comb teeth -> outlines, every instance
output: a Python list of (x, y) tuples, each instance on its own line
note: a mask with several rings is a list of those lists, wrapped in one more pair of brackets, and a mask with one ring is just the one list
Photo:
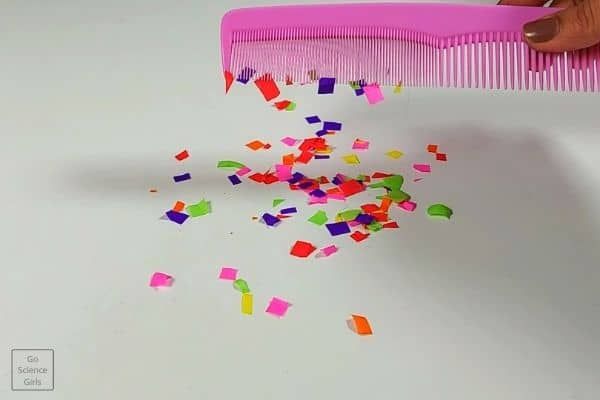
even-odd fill
[(579, 51), (553, 54), (541, 53), (529, 48), (522, 40), (520, 32), (488, 32), (472, 33), (443, 38), (428, 34), (393, 28), (360, 27), (356, 28), (331, 27), (311, 28), (288, 28), (234, 31), (232, 37), (231, 73), (243, 80), (267, 74), (277, 81), (293, 81), (299, 83), (307, 83), (319, 77), (335, 77), (338, 83), (364, 80), (368, 83), (377, 83), (381, 85), (394, 85), (402, 82), (404, 86), (529, 90), (578, 91), (597, 91), (600, 86), (600, 55), (599, 46)]

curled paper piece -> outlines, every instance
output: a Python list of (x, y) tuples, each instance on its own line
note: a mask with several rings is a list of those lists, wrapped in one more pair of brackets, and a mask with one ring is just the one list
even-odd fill
[(244, 279), (236, 279), (233, 283), (233, 285), (234, 289), (244, 294), (245, 293), (249, 293), (250, 291), (250, 289), (247, 283)]
[(442, 218), (450, 219), (453, 214), (453, 211), (447, 206), (443, 204), (434, 204), (430, 206), (429, 206), (427, 210), (428, 215), (434, 217), (444, 217)]
[(238, 170), (245, 167), (245, 165), (236, 161), (226, 160), (220, 160), (222, 161), (218, 161), (217, 168), (223, 169), (234, 170)]
[(172, 286), (173, 282), (173, 277), (165, 273), (159, 272), (155, 272), (151, 277), (150, 281), (149, 286), (155, 288), (165, 287), (169, 287)]

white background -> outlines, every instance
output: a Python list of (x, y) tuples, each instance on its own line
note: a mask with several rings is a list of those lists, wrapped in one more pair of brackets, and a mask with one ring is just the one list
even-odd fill
[[(416, 89), (392, 96), (374, 108), (342, 85), (334, 96), (317, 96), (315, 87), (285, 88), (284, 96), (299, 103), (295, 112), (277, 112), (266, 104), (253, 86), (235, 86), (226, 98), (220, 71), (219, 21), (227, 9), (251, 4), (243, 1), (29, 1), (3, 0), (0, 15), (0, 163), (2, 203), (0, 273), (0, 398), (30, 399), (318, 399), (505, 399), (592, 400), (600, 394), (600, 189), (600, 120), (598, 95), (582, 94), (514, 93)], [(313, 213), (302, 196), (278, 185), (267, 187), (248, 182), (233, 188), (215, 165), (219, 159), (235, 159), (264, 171), (285, 152), (278, 139), (288, 135), (306, 138), (314, 131), (302, 118), (312, 114), (344, 123), (344, 131), (330, 140), (338, 149), (331, 161), (314, 162), (302, 171), (310, 174), (367, 173), (380, 170), (404, 173), (419, 208), (414, 214), (393, 212), (402, 228), (378, 233), (359, 245), (346, 237), (334, 239), (305, 220)], [(11, 348), (55, 348), (56, 390), (51, 393), (10, 393), (10, 352)], [(205, 197), (213, 202), (214, 213), (179, 226), (157, 219), (177, 200), (195, 202)], [(221, 265), (235, 265), (254, 291), (256, 314), (250, 318), (239, 313), (239, 294), (217, 277)], [(270, 210), (271, 199), (281, 196), (302, 212), (274, 230), (252, 221), (251, 216)], [(290, 245), (299, 238), (320, 245), (339, 243), (341, 251), (329, 259), (298, 260), (288, 255)], [(421, 183), (412, 184), (411, 162), (430, 162), (425, 145), (437, 142), (450, 158)], [(357, 136), (372, 142), (359, 167), (347, 166), (340, 159)], [(371, 337), (359, 337), (348, 330), (344, 321), (352, 312), (367, 315), (376, 333)], [(425, 207), (432, 202), (445, 202), (455, 210), (455, 218), (447, 223), (426, 219)], [(146, 286), (153, 271), (172, 273), (177, 281), (171, 290), (157, 293)], [(279, 320), (262, 312), (273, 295), (294, 303), (286, 318)], [(271, 151), (253, 153), (242, 145), (254, 138), (272, 142)], [(382, 155), (393, 147), (406, 152), (405, 158), (393, 162)], [(181, 166), (172, 156), (185, 147), (192, 157)], [(172, 175), (190, 171), (193, 180), (174, 185)], [(354, 206), (374, 197), (369, 193), (349, 203)]]

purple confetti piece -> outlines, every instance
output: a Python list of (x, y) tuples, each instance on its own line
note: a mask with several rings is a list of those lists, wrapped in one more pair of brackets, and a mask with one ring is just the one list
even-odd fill
[(334, 93), (334, 89), (336, 80), (335, 78), (321, 78), (319, 79), (318, 90), (318, 94), (330, 94)]
[(296, 184), (297, 183), (304, 178), (304, 175), (299, 172), (295, 172), (292, 176), (292, 179), (288, 180), (288, 183), (292, 184)]
[(291, 208), (286, 208), (281, 210), (280, 213), (281, 214), (288, 214), (297, 213), (297, 208), (295, 207), (289, 207)]
[(321, 137), (327, 134), (328, 131), (327, 131), (323, 129), (321, 130), (320, 130), (316, 132), (315, 133), (316, 136)]
[(344, 182), (336, 176), (336, 177), (333, 178), (331, 182), (335, 185), (336, 185), (336, 186), (341, 184), (342, 183)]
[(309, 193), (309, 195), (317, 198), (321, 198), (327, 196), (327, 193), (323, 191), (320, 189), (315, 189)]
[(174, 176), (173, 179), (176, 183), (192, 179), (190, 173), (185, 173), (183, 174)]
[(340, 131), (342, 128), (342, 124), (338, 122), (326, 121), (323, 124), (323, 130), (330, 131)]
[(238, 76), (237, 81), (243, 84), (247, 84), (256, 71), (251, 68), (247, 67), (242, 70)]
[(371, 224), (374, 220), (375, 218), (370, 215), (366, 214), (359, 214), (354, 220), (362, 224), (367, 225)]
[(262, 220), (269, 226), (274, 226), (280, 222), (281, 220), (275, 216), (272, 215), (268, 213), (266, 213), (262, 215)]
[(364, 90), (361, 86), (361, 88), (355, 89), (355, 94), (356, 96), (360, 96), (364, 94)]
[(310, 124), (318, 123), (322, 121), (321, 120), (317, 115), (315, 115), (311, 116), (305, 117), (306, 121)]
[(227, 177), (233, 185), (236, 185), (242, 183), (242, 182), (238, 176), (236, 175), (231, 175)]
[(168, 219), (180, 225), (184, 223), (188, 218), (189, 216), (186, 214), (178, 212), (171, 210), (170, 210), (165, 213)]
[(315, 155), (315, 157), (313, 158), (318, 159), (328, 159), (331, 157), (328, 155)]
[(352, 231), (351, 230), (347, 222), (338, 222), (336, 223), (326, 224), (326, 226), (332, 236), (336, 236), (350, 233)]

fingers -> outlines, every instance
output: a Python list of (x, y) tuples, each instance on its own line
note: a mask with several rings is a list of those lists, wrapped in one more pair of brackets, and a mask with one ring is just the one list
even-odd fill
[(547, 1), (548, 0), (500, 0), (497, 5), (503, 5), (522, 6), (540, 6), (544, 5)]
[(557, 13), (539, 20), (528, 23), (524, 26), (524, 35), (525, 39), (531, 47), (537, 50), (547, 52), (561, 52), (581, 49), (592, 46), (600, 42), (600, 0), (573, 0), (574, 5)]

